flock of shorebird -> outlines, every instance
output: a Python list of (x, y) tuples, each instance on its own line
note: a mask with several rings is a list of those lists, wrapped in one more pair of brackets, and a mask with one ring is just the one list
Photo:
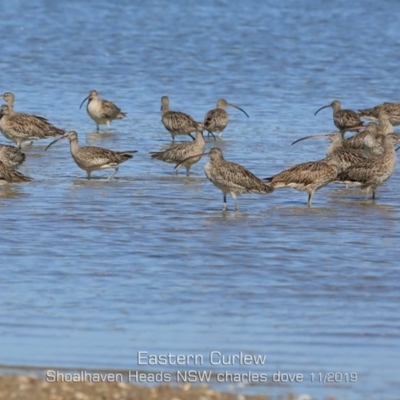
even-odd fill
[[(375, 199), (376, 188), (386, 182), (394, 172), (397, 160), (395, 145), (400, 142), (400, 135), (394, 132), (393, 126), (400, 125), (400, 103), (384, 103), (373, 108), (356, 111), (341, 109), (341, 103), (336, 100), (316, 111), (315, 115), (324, 108), (331, 107), (333, 111), (333, 121), (338, 130), (329, 134), (308, 136), (296, 140), (293, 144), (306, 139), (315, 138), (327, 138), (331, 143), (324, 159), (298, 164), (268, 178), (260, 179), (243, 166), (225, 160), (221, 150), (217, 147), (212, 147), (208, 153), (204, 153), (206, 145), (203, 132), (206, 131), (216, 139), (214, 133), (221, 137), (229, 121), (229, 116), (226, 110), (227, 105), (236, 108), (249, 117), (243, 109), (222, 99), (218, 100), (216, 108), (207, 112), (203, 122), (196, 122), (189, 114), (169, 110), (169, 98), (165, 95), (161, 99), (162, 124), (171, 135), (173, 143), (176, 135), (190, 135), (194, 141), (171, 144), (166, 150), (150, 153), (151, 158), (175, 164), (176, 174), (181, 167), (185, 167), (187, 176), (193, 164), (197, 163), (203, 156), (209, 156), (210, 160), (204, 168), (207, 177), (223, 194), (223, 211), (227, 206), (226, 194), (230, 194), (234, 200), (236, 210), (238, 210), (237, 196), (246, 193), (268, 194), (281, 187), (290, 187), (308, 193), (308, 207), (312, 204), (313, 195), (317, 190), (330, 183), (337, 183), (358, 186), (372, 193), (372, 199)], [(86, 171), (89, 180), (93, 171), (108, 168), (114, 168), (109, 180), (117, 173), (120, 164), (132, 158), (136, 150), (116, 151), (94, 146), (79, 147), (77, 133), (73, 131), (67, 132), (54, 126), (46, 119), (39, 116), (14, 111), (15, 95), (9, 91), (0, 96), (6, 103), (0, 107), (0, 130), (7, 139), (15, 143), (17, 147), (9, 145), (0, 145), (0, 183), (28, 182), (32, 180), (16, 170), (25, 161), (25, 155), (21, 150), (22, 143), (59, 136), (47, 146), (46, 150), (59, 140), (68, 139), (70, 143), (70, 151), (73, 159), (80, 168)], [(100, 98), (96, 90), (91, 90), (80, 106), (87, 102), (86, 108), (88, 115), (95, 121), (97, 132), (104, 123), (109, 130), (111, 121), (123, 118), (127, 115), (112, 102)], [(344, 138), (347, 131), (356, 132), (351, 138)], [(365, 125), (361, 118), (373, 121)]]

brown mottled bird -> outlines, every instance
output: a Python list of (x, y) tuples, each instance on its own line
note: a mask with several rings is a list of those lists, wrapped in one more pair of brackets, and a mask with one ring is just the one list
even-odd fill
[(179, 170), (183, 165), (186, 169), (186, 175), (189, 176), (189, 172), (193, 164), (197, 163), (200, 159), (200, 157), (192, 157), (192, 156), (203, 153), (205, 149), (205, 141), (203, 135), (203, 125), (199, 124), (197, 128), (195, 140), (191, 142), (177, 143), (173, 143), (170, 147), (165, 150), (158, 152), (151, 152), (151, 158), (160, 160), (169, 163), (173, 163), (177, 164), (176, 168), (176, 173), (177, 175)]
[(78, 136), (76, 132), (70, 131), (65, 135), (50, 143), (45, 150), (46, 150), (53, 144), (60, 140), (68, 138), (70, 145), (70, 152), (75, 162), (79, 167), (87, 172), (87, 178), (90, 179), (92, 171), (109, 168), (113, 168), (116, 170), (109, 176), (108, 180), (111, 180), (118, 171), (118, 165), (134, 157), (132, 154), (137, 152), (136, 150), (128, 151), (114, 151), (99, 147), (91, 146), (80, 147), (78, 141)]
[(384, 184), (392, 175), (396, 167), (397, 159), (395, 148), (395, 144), (400, 140), (400, 136), (393, 134), (386, 135), (383, 135), (383, 154), (379, 157), (371, 159), (365, 160), (349, 167), (348, 169), (338, 174), (338, 180), (355, 184), (357, 184), (363, 189), (367, 189), (367, 198), (370, 190), (372, 190), (372, 199), (375, 199), (375, 195), (377, 187)]
[(161, 100), (161, 104), (162, 122), (164, 126), (170, 133), (173, 141), (175, 141), (175, 136), (180, 135), (189, 135), (193, 140), (194, 138), (191, 134), (192, 132), (196, 132), (197, 126), (200, 124), (194, 120), (191, 116), (185, 113), (177, 111), (170, 111), (169, 104), (169, 100), (168, 96), (162, 96)]
[(397, 115), (389, 114), (384, 110), (383, 109), (379, 111), (378, 115), (379, 129), (379, 133), (383, 134), (387, 134), (395, 132), (393, 126), (396, 125), (400, 124), (400, 115)]
[(204, 170), (207, 177), (214, 185), (222, 191), (223, 195), (223, 207), (222, 211), (226, 211), (227, 205), (226, 195), (229, 193), (232, 197), (235, 203), (235, 210), (240, 209), (237, 200), (237, 196), (247, 193), (267, 194), (272, 192), (273, 188), (269, 186), (244, 167), (238, 164), (224, 160), (222, 151), (218, 148), (214, 147), (207, 153), (192, 156), (192, 158), (208, 156), (210, 157), (210, 161), (205, 166)]
[(5, 164), (4, 162), (0, 161), (0, 183), (18, 183), (29, 182), (33, 179), (32, 178), (25, 176), (21, 173)]
[[(3, 98), (8, 106), (10, 110), (15, 112), (14, 108), (15, 96), (12, 92), (5, 92), (4, 94), (0, 96), (0, 98)], [(26, 117), (31, 117), (37, 118), (43, 121), (43, 122), (47, 122), (49, 121), (45, 118), (40, 116), (24, 113), (18, 112), (18, 114), (23, 116)]]
[(395, 117), (396, 115), (400, 115), (400, 103), (394, 103), (386, 102), (372, 108), (359, 110), (358, 115), (363, 118), (374, 121), (379, 121), (379, 111), (383, 111), (392, 116), (390, 119), (390, 123), (395, 126), (400, 124), (400, 119)]
[(45, 119), (37, 116), (23, 113), (17, 113), (7, 105), (2, 105), (0, 109), (0, 130), (6, 138), (16, 143), (17, 147), (20, 148), (23, 142), (44, 139), (59, 135), (63, 135), (65, 131), (54, 126)]
[(24, 153), (18, 148), (14, 146), (1, 144), (0, 147), (0, 161), (10, 168), (12, 169), (16, 169), (24, 162), (26, 157)]
[(351, 110), (343, 109), (342, 111), (340, 101), (334, 100), (332, 103), (322, 107), (316, 111), (314, 115), (315, 115), (321, 110), (332, 106), (333, 112), (333, 120), (335, 125), (339, 130), (344, 131), (348, 131), (361, 129), (359, 127), (363, 125), (363, 123), (357, 113)]
[(86, 98), (81, 102), (80, 109), (86, 100), (89, 100), (86, 107), (88, 115), (94, 120), (96, 124), (96, 129), (98, 133), (99, 129), (99, 124), (106, 124), (109, 131), (110, 129), (110, 125), (113, 120), (117, 119), (121, 119), (126, 117), (126, 113), (122, 112), (115, 104), (109, 101), (101, 99), (98, 94), (97, 90), (91, 90)]
[(328, 139), (331, 143), (327, 150), (326, 155), (328, 157), (332, 156), (336, 156), (339, 161), (341, 170), (348, 168), (351, 165), (360, 161), (367, 159), (367, 157), (362, 149), (348, 148), (344, 147), (345, 140), (343, 137), (343, 132), (336, 131), (328, 134), (320, 135), (313, 135), (304, 137), (299, 139), (292, 143), (292, 145), (300, 141), (307, 139), (316, 139), (323, 138)]
[(204, 128), (210, 133), (218, 133), (221, 138), (223, 132), (227, 125), (229, 121), (229, 115), (226, 110), (227, 106), (233, 107), (241, 111), (248, 117), (250, 116), (241, 108), (233, 104), (229, 103), (224, 99), (219, 99), (217, 102), (216, 108), (207, 112), (204, 119)]
[(341, 169), (340, 165), (340, 161), (335, 155), (318, 161), (302, 163), (289, 168), (273, 176), (266, 178), (265, 179), (273, 189), (286, 187), (290, 187), (300, 191), (306, 191), (308, 194), (308, 206), (311, 206), (314, 193), (324, 186), (334, 181)]
[[(345, 148), (358, 149), (362, 149), (366, 155), (370, 158), (374, 158), (379, 157), (383, 154), (384, 150), (383, 144), (386, 134), (381, 134), (380, 126), (373, 122), (371, 122), (366, 125), (364, 130), (357, 133), (351, 137), (347, 139), (343, 140), (342, 146)], [(391, 138), (399, 137), (399, 135), (393, 133)]]

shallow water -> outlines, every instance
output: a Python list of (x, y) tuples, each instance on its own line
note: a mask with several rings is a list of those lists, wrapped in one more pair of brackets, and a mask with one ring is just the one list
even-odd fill
[[(109, 2), (50, 1), (12, 2), (3, 11), (1, 72), (3, 76), (2, 90), (16, 93), (15, 109), (45, 116), (57, 126), (78, 131), (80, 143), (122, 150), (139, 150), (134, 159), (122, 164), (113, 182), (105, 180), (112, 171), (97, 171), (90, 182), (70, 157), (67, 140), (59, 142), (44, 153), (48, 140), (25, 149), (27, 159), (20, 172), (35, 178), (31, 184), (0, 187), (1, 232), (0, 259), (3, 270), (0, 279), (0, 362), (7, 367), (18, 366), (115, 369), (177, 372), (177, 365), (138, 365), (139, 350), (154, 354), (203, 355), (203, 366), (182, 365), (178, 368), (237, 373), (267, 373), (269, 385), (228, 384), (229, 391), (271, 393), (277, 396), (291, 392), (320, 398), (333, 395), (340, 399), (396, 399), (400, 390), (398, 362), (400, 351), (398, 238), (400, 234), (398, 172), (377, 193), (377, 201), (366, 201), (363, 191), (330, 186), (317, 191), (312, 209), (306, 207), (307, 194), (291, 190), (278, 190), (269, 196), (251, 195), (239, 197), (240, 211), (234, 213), (232, 199), (228, 197), (228, 212), (221, 212), (222, 194), (203, 176), (204, 159), (193, 167), (191, 177), (175, 176), (173, 166), (150, 159), (148, 152), (160, 149), (171, 141), (160, 121), (160, 96), (169, 95), (172, 109), (187, 112), (198, 120), (222, 97), (248, 111), (250, 118), (231, 108), (231, 119), (221, 141), (207, 140), (207, 147), (221, 146), (227, 159), (244, 165), (261, 178), (271, 175), (290, 165), (323, 157), (327, 144), (322, 141), (303, 142), (291, 147), (290, 143), (301, 136), (334, 131), (330, 109), (313, 116), (316, 109), (338, 98), (345, 108), (365, 108), (387, 101), (398, 101), (399, 3), (384, 7), (373, 2), (331, 3), (318, 8), (306, 2), (248, 2), (236, 5), (224, 0), (199, 4), (120, 1), (118, 6)], [(79, 105), (93, 87), (128, 113), (127, 119), (112, 122), (112, 131), (95, 134), (95, 124)], [(225, 355), (244, 354), (266, 355), (265, 365), (212, 365), (208, 355), (215, 350)], [(304, 374), (304, 382), (281, 385), (269, 382), (276, 371)], [(327, 372), (338, 372), (337, 383), (321, 383)], [(357, 373), (357, 383), (344, 383), (351, 371)]]

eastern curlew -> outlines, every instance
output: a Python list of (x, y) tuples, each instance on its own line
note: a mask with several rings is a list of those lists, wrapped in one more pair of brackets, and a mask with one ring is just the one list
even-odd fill
[(31, 178), (26, 176), (14, 169), (9, 167), (8, 165), (1, 161), (0, 162), (0, 183), (18, 183), (29, 182), (33, 179)]
[(165, 127), (170, 133), (174, 142), (175, 140), (175, 135), (189, 135), (194, 139), (191, 133), (196, 131), (196, 129), (199, 123), (195, 121), (191, 116), (185, 113), (177, 111), (170, 111), (169, 106), (169, 100), (168, 96), (162, 96), (161, 100), (161, 104), (162, 122)]
[(216, 108), (207, 112), (204, 119), (204, 128), (210, 133), (218, 133), (221, 138), (223, 132), (227, 125), (229, 121), (229, 115), (226, 110), (226, 107), (229, 106), (233, 107), (241, 111), (248, 117), (250, 116), (241, 108), (233, 104), (229, 103), (224, 99), (219, 99), (217, 102)]
[(126, 114), (112, 102), (106, 100), (102, 100), (99, 96), (97, 90), (91, 90), (86, 98), (81, 102), (80, 109), (86, 100), (88, 101), (86, 108), (88, 115), (95, 121), (96, 125), (96, 131), (98, 132), (100, 128), (99, 127), (100, 124), (106, 124), (109, 131), (111, 122), (112, 120), (125, 118)]
[(60, 140), (65, 139), (69, 139), (70, 145), (70, 152), (75, 162), (79, 167), (87, 172), (87, 178), (91, 179), (91, 172), (97, 170), (110, 168), (114, 168), (115, 170), (108, 178), (110, 181), (118, 171), (118, 165), (134, 157), (132, 154), (137, 152), (136, 150), (130, 151), (114, 151), (99, 147), (91, 146), (80, 147), (78, 141), (78, 136), (76, 132), (70, 131), (65, 135), (55, 140), (48, 145), (45, 150), (47, 150), (51, 145)]
[(200, 157), (195, 158), (191, 156), (203, 153), (205, 149), (205, 141), (203, 135), (203, 125), (199, 124), (196, 129), (196, 136), (194, 141), (174, 144), (174, 143), (167, 149), (163, 151), (149, 153), (151, 154), (151, 158), (160, 160), (169, 163), (173, 163), (177, 164), (175, 168), (176, 170), (177, 175), (179, 170), (183, 165), (186, 169), (186, 175), (189, 176), (189, 172), (193, 164), (197, 163), (200, 159)]
[(247, 193), (267, 194), (272, 193), (273, 188), (266, 184), (252, 173), (244, 167), (238, 164), (224, 160), (222, 151), (218, 148), (214, 147), (208, 153), (192, 156), (193, 158), (198, 157), (209, 156), (210, 160), (205, 166), (204, 170), (207, 177), (214, 185), (222, 191), (223, 195), (223, 207), (222, 211), (226, 211), (227, 205), (226, 195), (229, 193), (232, 197), (235, 203), (235, 210), (240, 209), (237, 200), (237, 196)]
[(1, 144), (0, 147), (0, 161), (6, 165), (8, 167), (12, 169), (16, 169), (24, 162), (26, 157), (24, 153), (18, 148), (14, 146)]
[(379, 125), (373, 122), (371, 122), (366, 125), (364, 130), (355, 134), (351, 137), (344, 140), (342, 144), (344, 148), (362, 149), (369, 158), (374, 158), (379, 157), (384, 153), (383, 143), (385, 135), (381, 134)]
[(2, 105), (0, 109), (0, 130), (7, 139), (16, 143), (17, 147), (20, 148), (23, 142), (44, 139), (59, 135), (63, 135), (65, 131), (54, 126), (42, 118), (33, 115), (16, 112), (7, 105)]
[(396, 125), (400, 124), (400, 115), (398, 115), (388, 114), (384, 109), (380, 110), (378, 114), (379, 128), (379, 133), (386, 135), (385, 134), (393, 133), (394, 131), (393, 125)]
[(370, 190), (372, 190), (372, 199), (374, 200), (377, 187), (383, 185), (392, 175), (395, 169), (397, 161), (395, 145), (400, 139), (398, 135), (389, 134), (383, 136), (383, 154), (379, 157), (366, 160), (351, 166), (344, 171), (338, 174), (338, 180), (354, 184), (358, 184), (362, 189), (367, 189), (367, 198)]
[(340, 171), (340, 161), (335, 155), (318, 161), (302, 163), (289, 168), (273, 176), (266, 178), (265, 179), (273, 189), (286, 187), (290, 187), (300, 191), (306, 191), (308, 194), (308, 206), (311, 206), (314, 193), (324, 186), (334, 181)]
[[(15, 96), (13, 93), (9, 92), (5, 92), (4, 94), (0, 96), (0, 98), (3, 98), (8, 106), (10, 110), (15, 112), (14, 107)], [(40, 116), (24, 113), (22, 113), (18, 112), (18, 114), (23, 116), (26, 117), (31, 117), (37, 118), (43, 121), (48, 123), (48, 119), (45, 118)]]
[(341, 102), (335, 99), (332, 103), (322, 107), (316, 111), (314, 115), (316, 115), (320, 111), (325, 108), (332, 107), (333, 111), (333, 121), (336, 127), (341, 131), (345, 131), (358, 130), (360, 126), (364, 125), (357, 113), (351, 110), (341, 109)]
[[(394, 115), (400, 115), (400, 103), (394, 103), (386, 102), (382, 104), (372, 108), (359, 110), (359, 117), (374, 121), (379, 121), (379, 112), (383, 110), (389, 115), (393, 114)], [(390, 119), (390, 123), (395, 126), (400, 124), (400, 120), (394, 117)]]
[(351, 165), (360, 161), (368, 159), (367, 157), (362, 149), (346, 148), (342, 144), (346, 141), (343, 137), (343, 132), (336, 131), (328, 134), (320, 135), (313, 135), (304, 137), (299, 139), (292, 143), (292, 145), (300, 141), (307, 139), (316, 139), (323, 138), (328, 139), (331, 143), (327, 150), (326, 155), (328, 157), (332, 156), (336, 156), (339, 161), (341, 170), (348, 168)]

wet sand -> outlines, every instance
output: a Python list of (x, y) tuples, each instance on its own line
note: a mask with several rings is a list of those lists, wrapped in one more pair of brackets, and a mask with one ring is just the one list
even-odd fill
[[(144, 399), (161, 400), (211, 400), (215, 399), (222, 400), (267, 400), (272, 398), (265, 395), (248, 396), (219, 392), (204, 386), (197, 387), (187, 384), (177, 387), (166, 385), (161, 385), (154, 387), (143, 386), (122, 382), (47, 382), (42, 378), (36, 375), (31, 374), (27, 375), (0, 375), (0, 400), (8, 400), (10, 399), (21, 400), (106, 400), (110, 399), (117, 400), (139, 400)], [(294, 400), (299, 398), (289, 394), (285, 397), (279, 396), (280, 399)]]

